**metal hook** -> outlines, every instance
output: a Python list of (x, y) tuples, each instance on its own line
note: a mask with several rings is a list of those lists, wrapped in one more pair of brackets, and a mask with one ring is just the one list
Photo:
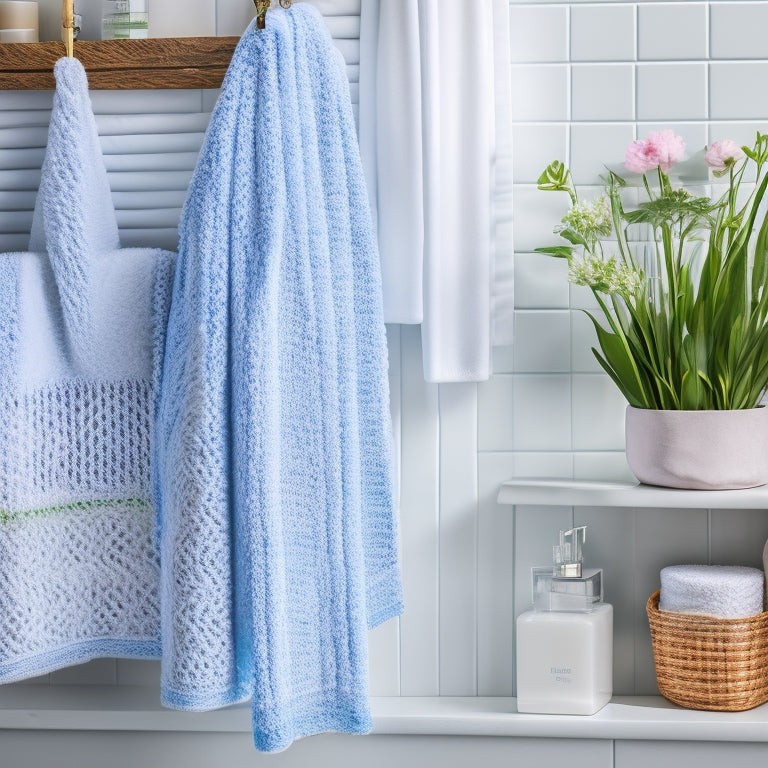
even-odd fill
[(74, 0), (62, 0), (62, 33), (61, 37), (65, 44), (66, 52), (66, 57), (73, 57), (74, 37), (75, 24), (74, 21)]
[[(256, 8), (257, 16), (257, 29), (261, 30), (265, 28), (266, 13), (271, 4), (271, 0), (254, 0), (254, 4)], [(279, 4), (282, 8), (286, 9), (291, 8), (292, 0), (279, 0)]]

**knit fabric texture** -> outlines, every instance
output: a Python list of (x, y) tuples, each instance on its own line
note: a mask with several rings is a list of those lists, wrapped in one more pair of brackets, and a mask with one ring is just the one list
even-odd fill
[(268, 12), (265, 31), (250, 25), (236, 49), (210, 123), (184, 207), (159, 406), (155, 466), (161, 530), (162, 636), (162, 701), (179, 709), (204, 710), (251, 698), (255, 745), (264, 752), (284, 749), (297, 737), (328, 730), (362, 733), (369, 731), (367, 629), (402, 611), (394, 495), (386, 345), (379, 266), (344, 67), (318, 12), (309, 3)]
[(48, 141), (34, 217), (29, 252), (0, 254), (0, 519), (0, 683), (21, 679), (100, 657), (157, 657), (160, 649), (159, 568), (155, 513), (150, 484), (150, 457), (159, 365), (172, 283), (174, 253), (148, 249), (120, 249), (117, 226), (83, 66), (77, 59), (60, 59), (55, 66), (56, 85)]

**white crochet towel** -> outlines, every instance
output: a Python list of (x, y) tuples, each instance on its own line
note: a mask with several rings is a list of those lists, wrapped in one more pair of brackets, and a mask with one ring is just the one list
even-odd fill
[(712, 616), (720, 618), (747, 618), (763, 611), (764, 573), (756, 568), (741, 566), (699, 565), (677, 565), (662, 568), (659, 610), (672, 612)]
[(0, 254), (0, 560), (0, 683), (10, 682), (101, 657), (157, 657), (160, 653), (159, 567), (155, 511), (150, 489), (150, 454), (153, 437), (154, 399), (172, 279), (174, 254), (149, 248), (120, 249), (117, 224), (83, 66), (76, 58), (62, 59), (55, 64), (56, 89), (28, 252)]

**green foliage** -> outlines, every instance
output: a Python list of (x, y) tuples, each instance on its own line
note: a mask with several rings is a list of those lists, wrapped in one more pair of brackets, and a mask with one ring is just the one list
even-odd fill
[[(728, 188), (719, 200), (693, 196), (687, 190), (673, 188), (668, 176), (657, 168), (653, 186), (643, 177), (648, 200), (626, 212), (621, 195), (626, 182), (612, 171), (608, 175), (605, 200), (610, 207), (610, 236), (584, 225), (574, 226), (582, 218), (567, 215), (556, 231), (569, 245), (536, 249), (541, 253), (569, 260), (570, 280), (590, 287), (606, 319), (589, 312), (597, 337), (596, 359), (634, 407), (664, 409), (740, 409), (756, 407), (768, 387), (768, 217), (761, 209), (768, 186), (768, 135), (758, 133), (753, 147), (742, 148), (747, 158), (724, 169), (721, 175), (728, 175)], [(539, 190), (568, 192), (573, 206), (585, 206), (579, 202), (568, 168), (556, 160), (545, 169), (538, 181)], [(638, 257), (633, 227), (652, 232), (644, 257)], [(748, 164), (756, 168), (756, 183), (741, 185)]]

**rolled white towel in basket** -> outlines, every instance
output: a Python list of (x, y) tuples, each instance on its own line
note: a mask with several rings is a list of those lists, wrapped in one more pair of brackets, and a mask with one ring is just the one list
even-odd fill
[(763, 611), (765, 577), (763, 571), (756, 568), (741, 566), (698, 565), (675, 565), (661, 569), (661, 584), (659, 609), (663, 611), (712, 616), (720, 618), (747, 618)]

